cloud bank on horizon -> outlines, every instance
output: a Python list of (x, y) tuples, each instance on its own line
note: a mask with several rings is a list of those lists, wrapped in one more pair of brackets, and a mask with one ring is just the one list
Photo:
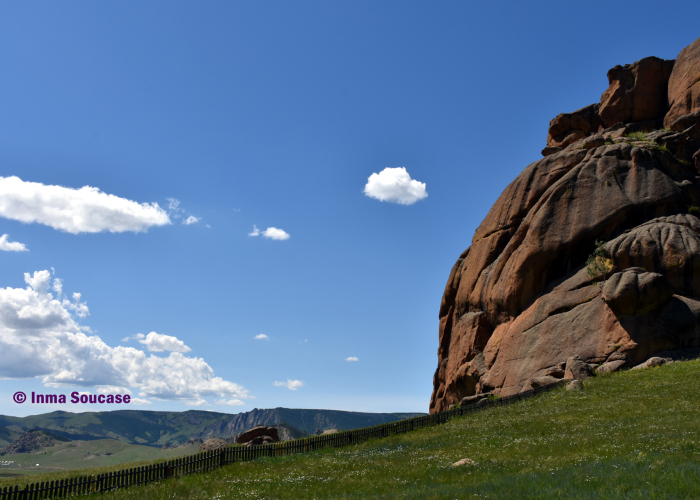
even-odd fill
[(413, 179), (412, 180), (405, 167), (399, 167), (397, 168), (386, 168), (379, 173), (372, 173), (369, 178), (364, 190), (364, 195), (378, 200), (406, 205), (411, 205), (427, 197), (426, 184)]
[[(152, 332), (145, 336), (140, 334), (135, 337), (152, 352), (170, 351), (167, 357), (149, 356), (134, 347), (108, 346), (87, 327), (78, 324), (74, 316), (84, 318), (90, 314), (79, 293), (74, 293), (71, 300), (62, 297), (63, 287), (60, 280), (52, 279), (49, 271), (43, 270), (24, 274), (26, 288), (0, 288), (0, 378), (15, 379), (42, 377), (42, 381), (46, 386), (57, 387), (67, 385), (109, 388), (118, 388), (124, 392), (135, 387), (141, 397), (162, 400), (177, 400), (193, 406), (207, 405), (206, 397), (226, 398), (226, 405), (244, 404), (240, 400), (251, 396), (244, 387), (215, 376), (212, 368), (201, 358), (183, 356), (191, 349), (175, 337)], [(141, 399), (140, 404), (148, 404), (149, 400)], [(50, 289), (58, 294), (55, 298)]]
[(24, 181), (14, 175), (10, 177), (0, 177), (0, 216), (25, 223), (37, 223), (46, 225), (58, 230), (74, 234), (85, 233), (96, 233), (107, 231), (114, 233), (123, 232), (144, 232), (151, 227), (172, 224), (168, 213), (156, 203), (140, 203), (102, 192), (98, 188), (87, 186), (77, 189)]

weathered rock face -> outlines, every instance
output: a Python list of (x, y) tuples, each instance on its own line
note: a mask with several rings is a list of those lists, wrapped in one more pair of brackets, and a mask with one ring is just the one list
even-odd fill
[(700, 111), (700, 38), (682, 50), (677, 59), (668, 83), (668, 100), (670, 108), (664, 119), (664, 125), (668, 127), (672, 123), (681, 116), (690, 113)]
[[(252, 441), (260, 437), (268, 437), (271, 442), (279, 441), (279, 436), (276, 427), (259, 426), (249, 430), (245, 432), (238, 437), (236, 441), (240, 444), (244, 444)], [(262, 444), (260, 443), (253, 443), (256, 444)]]
[(229, 446), (229, 443), (221, 439), (216, 438), (212, 438), (205, 441), (201, 444), (199, 448), (199, 452), (210, 451), (215, 451), (215, 450)]
[(609, 88), (605, 91), (601, 99), (599, 113), (606, 127), (610, 127), (619, 122), (626, 123), (639, 122), (649, 120), (657, 120), (665, 115), (668, 109), (668, 83), (674, 64), (673, 60), (665, 60), (654, 57), (649, 57), (628, 65), (614, 67), (608, 71)]
[[(459, 257), (450, 274), (440, 308), (438, 361), (430, 407), (431, 412), (443, 410), (474, 394), (491, 392), (507, 396), (550, 381), (547, 377), (560, 378), (564, 362), (576, 355), (585, 364), (614, 363), (614, 369), (634, 366), (659, 351), (700, 347), (700, 219), (688, 213), (700, 204), (700, 175), (691, 162), (661, 147), (663, 139), (684, 133), (684, 148), (697, 155), (689, 132), (652, 131), (643, 138), (624, 138), (625, 132), (644, 130), (649, 122), (660, 125), (668, 106), (660, 96), (673, 63), (650, 57), (634, 64), (614, 69), (611, 87), (600, 106), (557, 117), (550, 124), (549, 141), (559, 141), (553, 153), (527, 167), (503, 192), (475, 233), (471, 246)], [(603, 240), (614, 269), (605, 276), (589, 276), (585, 261), (595, 248), (596, 240)], [(593, 130), (597, 109), (600, 117), (624, 122), (602, 130)], [(559, 139), (575, 130), (589, 135), (567, 144)], [(691, 115), (683, 124), (696, 123)]]
[(637, 314), (657, 309), (661, 305), (668, 301), (674, 293), (674, 289), (667, 277), (661, 274), (647, 272), (642, 268), (629, 268), (612, 276), (605, 284), (602, 290), (603, 299), (610, 309), (618, 316)]
[(550, 121), (547, 140), (547, 147), (554, 148), (563, 148), (594, 132), (604, 127), (599, 114), (599, 104), (594, 104), (571, 113), (562, 113)]

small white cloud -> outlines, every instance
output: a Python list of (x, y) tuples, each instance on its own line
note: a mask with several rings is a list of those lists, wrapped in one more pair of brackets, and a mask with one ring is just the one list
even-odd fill
[(180, 201), (174, 198), (165, 198), (168, 202), (168, 210), (169, 210), (173, 212), (179, 212), (184, 211), (184, 210), (180, 208), (179, 209)]
[(352, 356), (354, 357), (349, 357), (345, 359), (346, 361), (351, 362), (355, 362), (359, 361), (359, 358)]
[(426, 184), (412, 179), (404, 167), (397, 168), (386, 168), (379, 173), (373, 173), (369, 178), (364, 190), (364, 194), (369, 197), (383, 201), (392, 202), (406, 205), (410, 205), (428, 196), (426, 189)]
[(183, 220), (182, 224), (189, 225), (194, 224), (199, 222), (200, 219), (193, 216), (189, 216), (187, 219)]
[(270, 338), (267, 335), (263, 334), (259, 334), (254, 337), (256, 339), (264, 339), (266, 340)]
[(205, 224), (206, 227), (210, 229), (212, 227), (208, 224)]
[(77, 189), (24, 181), (15, 176), (10, 177), (0, 177), (0, 216), (25, 223), (40, 223), (62, 231), (74, 234), (83, 233), (114, 232), (144, 232), (150, 227), (171, 224), (168, 213), (155, 203), (141, 203), (102, 192), (98, 188), (87, 186)]
[(131, 404), (133, 404), (138, 406), (143, 405), (148, 405), (152, 404), (152, 402), (145, 399), (137, 398), (131, 398)]
[[(178, 352), (188, 352), (192, 349), (185, 345), (184, 342), (175, 337), (156, 333), (157, 332), (151, 332), (144, 338), (146, 339), (139, 340), (140, 343), (146, 345), (149, 351), (154, 352), (161, 352), (165, 351)], [(137, 334), (137, 335), (144, 336), (141, 334)]]
[(243, 401), (236, 399), (232, 399), (228, 400), (224, 399), (219, 399), (221, 400), (215, 400), (214, 404), (219, 405), (241, 406), (245, 404)]
[(250, 236), (257, 236), (260, 234), (260, 230), (254, 224), (254, 228), (252, 232), (247, 234)]
[(305, 385), (304, 382), (297, 380), (293, 380), (289, 379), (285, 382), (275, 381), (274, 384), (276, 386), (286, 387), (291, 390), (296, 390), (300, 387), (302, 387)]
[(270, 227), (261, 233), (266, 238), (276, 240), (280, 240), (280, 241), (289, 239), (290, 235), (283, 230), (274, 227)]
[(133, 338), (138, 339), (144, 339), (145, 337), (145, 335), (141, 333), (137, 333)]
[(0, 251), (10, 251), (17, 252), (28, 251), (25, 244), (17, 242), (8, 242), (8, 234), (3, 234), (0, 238)]
[(128, 336), (122, 339), (121, 338), (121, 342), (127, 342), (132, 338)]

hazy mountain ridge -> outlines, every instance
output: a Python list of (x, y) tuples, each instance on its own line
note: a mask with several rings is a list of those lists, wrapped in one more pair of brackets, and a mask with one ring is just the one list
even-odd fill
[(261, 425), (275, 425), (284, 422), (293, 427), (312, 434), (318, 429), (336, 428), (342, 430), (369, 426), (416, 416), (420, 413), (366, 413), (329, 410), (276, 408), (272, 409), (257, 409), (235, 415), (197, 410), (181, 412), (170, 412), (139, 410), (121, 410), (109, 412), (96, 412), (74, 413), (62, 411), (24, 417), (0, 416), (0, 446), (4, 446), (16, 440), (27, 431), (33, 429), (45, 430), (56, 435), (76, 440), (92, 440), (110, 438), (128, 443), (152, 446), (178, 445), (192, 438), (227, 438), (234, 437), (246, 430)]

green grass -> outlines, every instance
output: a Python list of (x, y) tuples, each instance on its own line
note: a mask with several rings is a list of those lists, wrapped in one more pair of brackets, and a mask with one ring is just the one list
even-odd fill
[[(433, 499), (476, 498), (659, 499), (700, 498), (700, 366), (699, 360), (593, 378), (582, 391), (557, 390), (514, 405), (491, 409), (455, 419), (446, 424), (338, 449), (326, 449), (315, 453), (240, 463), (206, 473), (108, 493), (105, 499), (228, 498), (264, 499), (381, 498)], [(477, 465), (455, 468), (450, 465), (467, 456)]]
[(144, 465), (155, 461), (192, 454), (198, 452), (199, 444), (164, 450), (153, 447), (126, 443), (112, 439), (103, 439), (99, 440), (63, 442), (51, 447), (42, 448), (39, 453), (23, 453), (0, 456), (0, 462), (13, 461), (13, 465), (0, 467), (0, 487), (33, 482), (67, 478), (83, 474), (93, 474), (112, 471), (134, 466), (134, 462)]
[(625, 137), (643, 141), (647, 140), (646, 137), (647, 134), (644, 132), (632, 132), (625, 134)]

